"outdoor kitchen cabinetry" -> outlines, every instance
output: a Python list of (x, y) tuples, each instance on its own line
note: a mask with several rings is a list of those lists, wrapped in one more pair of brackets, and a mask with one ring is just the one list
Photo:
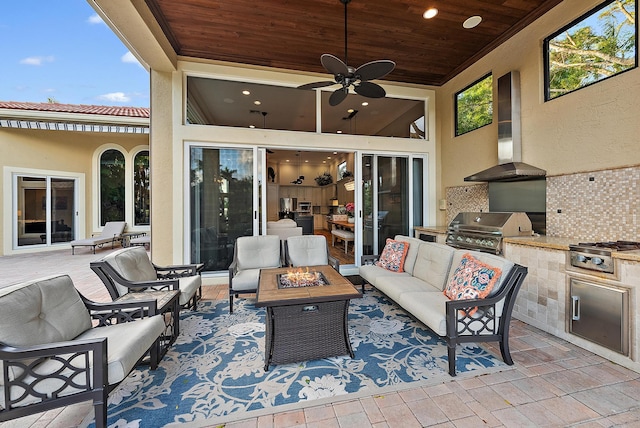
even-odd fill
[[(630, 369), (640, 372), (640, 328), (638, 291), (640, 291), (640, 251), (619, 253), (614, 256), (616, 275), (606, 274), (588, 275), (570, 266), (569, 247), (576, 239), (556, 238), (542, 236), (529, 238), (505, 238), (504, 257), (514, 262), (528, 267), (528, 275), (517, 296), (513, 311), (513, 317)], [(595, 284), (605, 291), (615, 290), (622, 309), (617, 321), (622, 327), (625, 322), (629, 323), (628, 344), (622, 344), (623, 329), (609, 329), (607, 334), (616, 336), (620, 344), (619, 349), (615, 350), (571, 332), (573, 312), (571, 287), (572, 283), (591, 285)], [(609, 303), (589, 296), (589, 302), (591, 311), (606, 310)], [(583, 311), (588, 308), (583, 306), (582, 321), (587, 314)], [(628, 306), (629, 313), (624, 315), (624, 309)], [(607, 299), (612, 295), (607, 293)]]

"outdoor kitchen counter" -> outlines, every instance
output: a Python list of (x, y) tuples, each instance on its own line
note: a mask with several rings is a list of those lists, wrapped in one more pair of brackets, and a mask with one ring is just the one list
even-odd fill
[[(573, 245), (577, 244), (579, 240), (575, 238), (556, 237), (552, 237), (541, 235), (542, 236), (522, 237), (505, 237), (503, 241), (505, 243), (514, 244), (532, 247), (552, 249), (565, 251), (569, 251), (569, 245)], [(611, 251), (611, 257), (623, 260), (640, 262), (640, 250), (636, 250), (632, 251)]]
[(426, 226), (422, 227), (418, 226), (414, 228), (416, 231), (427, 232), (438, 234), (446, 234), (448, 229), (447, 226)]
[(551, 237), (543, 235), (538, 236), (516, 237), (504, 237), (503, 240), (504, 243), (514, 244), (533, 247), (544, 248), (567, 251), (569, 250), (569, 246), (577, 243), (576, 238), (555, 237)]

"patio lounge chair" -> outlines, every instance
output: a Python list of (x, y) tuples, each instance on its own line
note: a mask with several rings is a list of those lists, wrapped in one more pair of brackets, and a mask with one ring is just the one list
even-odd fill
[(230, 313), (233, 313), (233, 299), (235, 295), (236, 299), (240, 294), (247, 294), (256, 293), (259, 283), (260, 269), (265, 268), (276, 268), (281, 266), (281, 249), (280, 238), (276, 235), (264, 235), (262, 236), (246, 236), (238, 237), (234, 249), (234, 258), (229, 268), (229, 299)]
[(115, 300), (132, 291), (157, 290), (180, 290), (179, 303), (181, 307), (189, 307), (195, 310), (197, 302), (202, 296), (200, 271), (203, 265), (199, 264), (180, 265), (163, 267), (157, 266), (151, 262), (144, 247), (136, 246), (115, 251), (96, 261), (90, 263), (90, 267), (100, 278), (105, 285), (112, 299)]
[(105, 427), (107, 420), (107, 396), (133, 369), (149, 353), (151, 369), (156, 369), (159, 358), (159, 339), (165, 328), (163, 317), (156, 315), (156, 300), (121, 303), (98, 303), (89, 301), (77, 291), (69, 275), (56, 275), (0, 288), (0, 391), (0, 422), (22, 417), (84, 401), (93, 400), (96, 427)]
[(300, 236), (291, 236), (286, 239), (285, 244), (285, 251), (286, 265), (294, 267), (298, 267), (320, 265), (330, 265), (339, 272), (339, 262), (335, 257), (330, 257), (326, 237), (319, 235), (304, 235)]
[(95, 254), (96, 245), (100, 247), (106, 243), (112, 242), (111, 243), (113, 249), (115, 242), (122, 240), (122, 234), (125, 228), (126, 223), (122, 221), (117, 222), (107, 222), (99, 236), (83, 239), (71, 241), (72, 253), (73, 255), (76, 246), (89, 246), (93, 247), (93, 253)]

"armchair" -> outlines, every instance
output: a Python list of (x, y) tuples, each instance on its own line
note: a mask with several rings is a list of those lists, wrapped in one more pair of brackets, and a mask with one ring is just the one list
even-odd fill
[(265, 268), (276, 268), (281, 266), (280, 245), (280, 238), (276, 235), (265, 235), (261, 236), (243, 236), (237, 238), (234, 250), (234, 258), (229, 268), (229, 297), (230, 313), (233, 313), (233, 298), (243, 294), (255, 293), (258, 289), (260, 269)]
[(90, 263), (90, 267), (100, 278), (105, 285), (112, 299), (115, 300), (132, 291), (157, 290), (180, 290), (179, 302), (180, 306), (195, 309), (198, 301), (202, 296), (200, 271), (203, 265), (197, 264), (181, 265), (162, 267), (156, 265), (151, 262), (144, 247), (137, 246), (122, 249), (114, 252), (96, 261)]
[(285, 245), (285, 257), (287, 265), (295, 267), (321, 265), (330, 265), (339, 272), (339, 261), (335, 258), (329, 255), (329, 251), (326, 238), (320, 235), (305, 235), (301, 236), (292, 236), (287, 239)]
[(148, 353), (150, 357), (151, 369), (157, 369), (159, 338), (165, 327), (162, 317), (156, 315), (155, 300), (124, 303), (97, 303), (89, 301), (76, 290), (69, 275), (57, 275), (0, 288), (0, 421), (5, 421), (87, 400), (93, 400), (96, 427), (106, 427), (107, 415), (107, 396)]

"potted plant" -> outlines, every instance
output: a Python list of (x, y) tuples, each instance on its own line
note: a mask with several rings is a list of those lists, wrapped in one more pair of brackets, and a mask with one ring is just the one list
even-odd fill
[(355, 214), (355, 207), (354, 203), (350, 202), (345, 205), (345, 209), (348, 217), (347, 221), (354, 224), (355, 220), (354, 216)]
[(329, 172), (325, 172), (314, 179), (319, 186), (325, 186), (330, 184), (333, 183), (333, 179), (330, 173)]

